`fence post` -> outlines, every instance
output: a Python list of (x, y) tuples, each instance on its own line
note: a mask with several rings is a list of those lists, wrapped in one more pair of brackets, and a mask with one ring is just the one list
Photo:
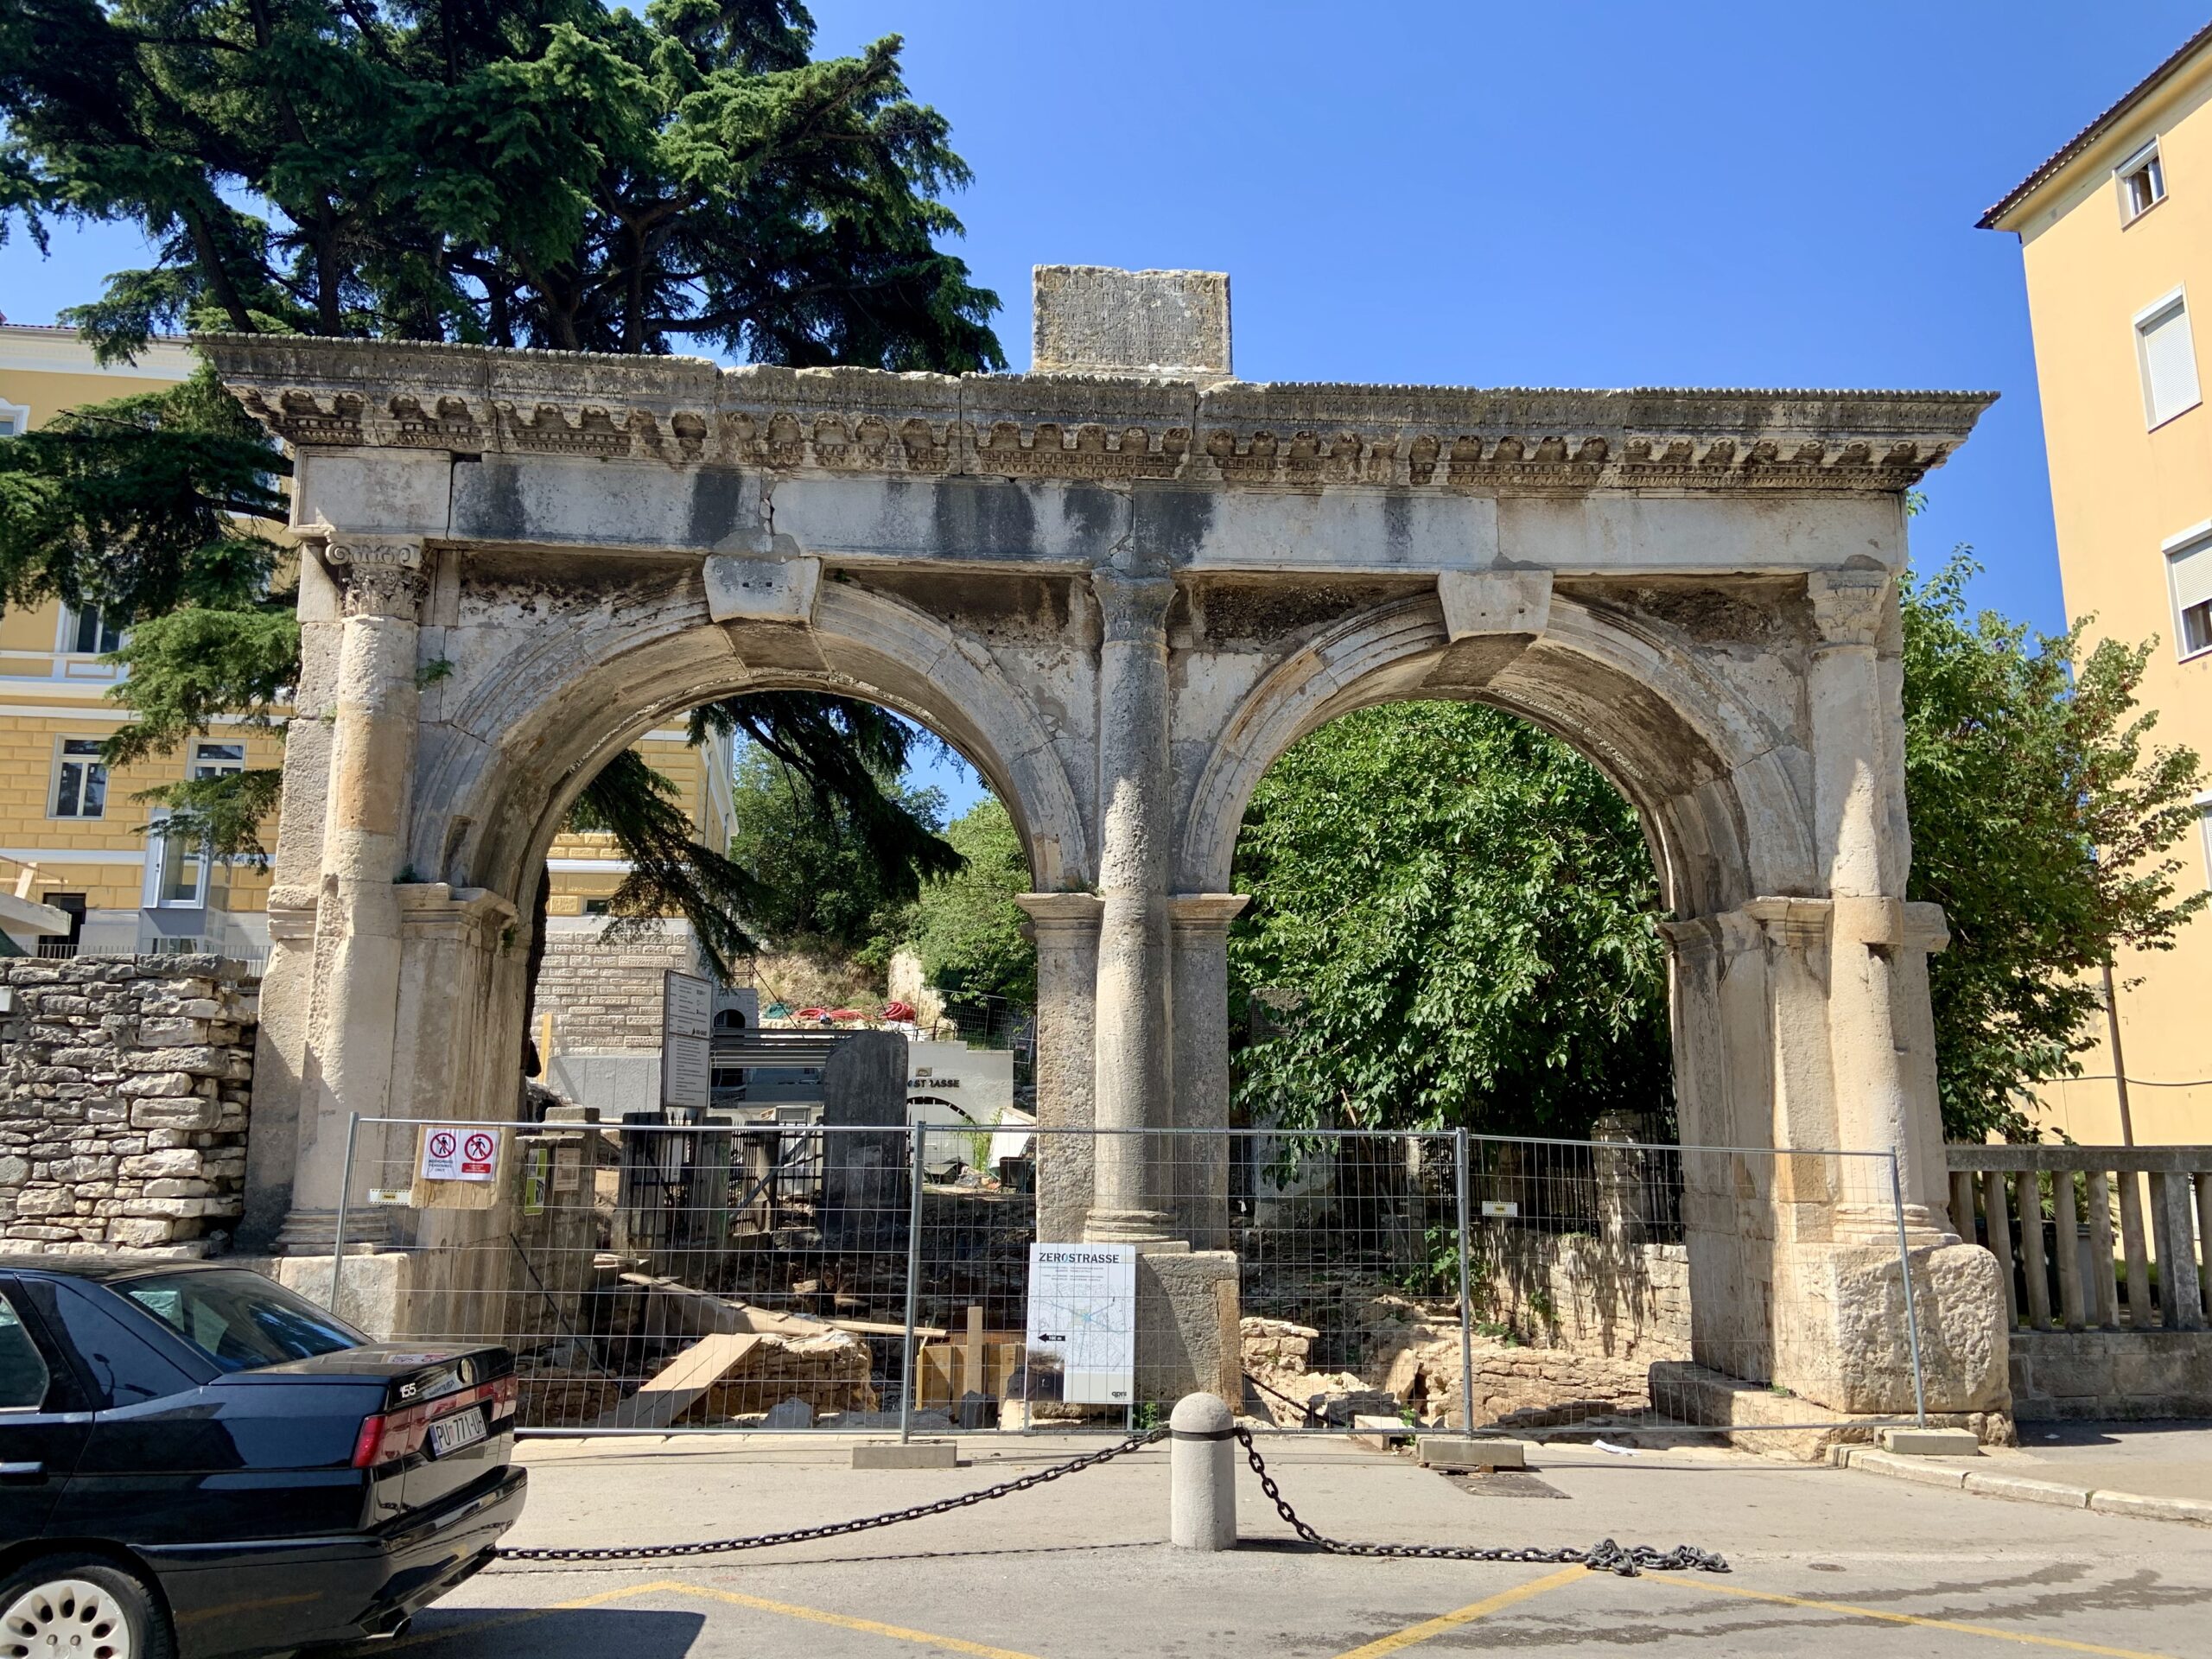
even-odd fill
[[(1888, 1155), (1890, 1180), (1900, 1251), (1900, 1262), (1915, 1399), (1916, 1427), (1926, 1427), (1926, 1411), (1921, 1348), (1910, 1257), (1910, 1244), (1903, 1207), (1902, 1190), (1897, 1154), (1893, 1150)], [(2039, 1212), (2034, 1219), (2040, 1224)]]
[(347, 1209), (354, 1166), (355, 1148), (360, 1117), (359, 1112), (349, 1116), (347, 1139), (334, 1233), (331, 1289), (328, 1307), (333, 1315), (340, 1317), (340, 1299)]
[(916, 1371), (919, 1246), (922, 1224), (925, 1146), (929, 1125), (925, 1122), (911, 1125), (910, 1201), (903, 1348), (904, 1355), (904, 1383), (900, 1410), (900, 1443), (910, 1442), (912, 1414), (917, 1403), (918, 1388)]
[(1473, 1433), (1471, 1369), (1472, 1363), (1470, 1242), (1470, 1141), (1468, 1129), (1463, 1126), (1455, 1130), (1457, 1223), (1460, 1318), (1462, 1434)]

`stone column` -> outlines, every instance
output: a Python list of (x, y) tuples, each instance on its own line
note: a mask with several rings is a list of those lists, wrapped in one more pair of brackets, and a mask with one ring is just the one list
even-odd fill
[[(416, 738), (418, 623), (425, 588), (423, 543), (414, 538), (353, 539), (324, 531), (322, 562), (342, 588), (343, 620), (332, 707), (333, 721), (315, 950), (315, 966), (290, 1212), (279, 1236), (279, 1246), (292, 1254), (328, 1249), (342, 1181), (350, 1118), (385, 1114), (389, 1106), (400, 988), (403, 867)], [(348, 1235), (364, 1237), (367, 1216), (349, 1211)]]
[(1016, 903), (1027, 912), (1038, 957), (1036, 1064), (1037, 1111), (1040, 1129), (1035, 1149), (1038, 1166), (1037, 1236), (1045, 1242), (1078, 1243), (1095, 1191), (1091, 1136), (1048, 1131), (1088, 1129), (1093, 1116), (1095, 1007), (1102, 900), (1090, 893), (1043, 893), (1016, 895)]
[[(1814, 748), (1815, 825), (1830, 899), (1828, 1025), (1839, 1135), (1845, 1148), (1896, 1152), (1908, 1235), (1916, 1245), (1950, 1242), (1938, 1215), (1921, 1196), (1929, 1189), (1921, 1113), (1936, 1106), (1916, 1098), (1914, 1070), (1898, 1039), (1893, 980), (1906, 938), (1903, 883), (1909, 855), (1896, 847), (1903, 821), (1895, 753), (1902, 743), (1902, 711), (1879, 658), (1885, 635), (1894, 639), (1897, 611), (1894, 581), (1886, 570), (1817, 572), (1808, 580), (1818, 630), (1808, 686)], [(1840, 1236), (1895, 1240), (1897, 1214), (1887, 1193), (1866, 1191), (1862, 1181), (1838, 1209)]]
[[(1249, 894), (1196, 893), (1174, 895), (1169, 901), (1173, 944), (1173, 1122), (1178, 1128), (1212, 1131), (1225, 1129), (1230, 1121), (1228, 1058), (1226, 934), (1233, 919), (1249, 903)], [(1226, 1249), (1229, 1242), (1230, 1139), (1217, 1133), (1176, 1136), (1167, 1185), (1179, 1230), (1197, 1249)]]
[[(1103, 906), (1099, 931), (1094, 1095), (1095, 1123), (1101, 1130), (1136, 1131), (1166, 1124), (1172, 1050), (1167, 882), (1172, 785), (1168, 746), (1169, 701), (1166, 617), (1176, 589), (1171, 579), (1099, 570), (1092, 579), (1103, 623), (1098, 677), (1101, 827), (1098, 884)], [(1093, 1241), (1161, 1242), (1172, 1237), (1173, 1223), (1150, 1177), (1147, 1135), (1120, 1132), (1098, 1136), (1095, 1188), (1085, 1236)]]

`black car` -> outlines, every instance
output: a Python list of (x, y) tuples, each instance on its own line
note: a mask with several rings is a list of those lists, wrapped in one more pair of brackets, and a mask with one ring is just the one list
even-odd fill
[(305, 1647), (397, 1631), (416, 1611), (482, 1567), (524, 1504), (525, 1472), (511, 1465), (516, 1391), (512, 1355), (502, 1347), (376, 1344), (322, 1308), (251, 1270), (219, 1265), (0, 1257), (0, 1659), (198, 1659)]

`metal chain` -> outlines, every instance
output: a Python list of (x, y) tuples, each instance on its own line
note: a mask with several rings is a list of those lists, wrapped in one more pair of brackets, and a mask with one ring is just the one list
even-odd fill
[[(498, 1560), (513, 1562), (602, 1562), (655, 1560), (725, 1554), (845, 1536), (941, 1514), (1019, 1493), (1103, 1464), (1167, 1438), (1170, 1431), (1163, 1426), (1136, 1433), (1108, 1448), (988, 1487), (883, 1514), (809, 1528), (718, 1540), (627, 1547), (556, 1548), (499, 1548)], [(1623, 1547), (1609, 1538), (1589, 1548), (1357, 1544), (1327, 1537), (1299, 1517), (1268, 1471), (1250, 1429), (1235, 1430), (1252, 1470), (1280, 1516), (1302, 1541), (1325, 1552), (1346, 1556), (1583, 1565), (1592, 1570), (1636, 1577), (1642, 1570), (1729, 1572), (1722, 1556), (1685, 1544), (1663, 1551), (1645, 1545)]]
[(1589, 1548), (1481, 1547), (1354, 1543), (1327, 1537), (1302, 1520), (1283, 1497), (1268, 1470), (1250, 1430), (1239, 1427), (1235, 1433), (1263, 1491), (1280, 1516), (1303, 1541), (1324, 1552), (1348, 1556), (1535, 1563), (1582, 1564), (1593, 1572), (1611, 1572), (1624, 1577), (1637, 1576), (1642, 1570), (1729, 1572), (1729, 1566), (1721, 1555), (1684, 1544), (1663, 1552), (1647, 1545), (1623, 1546), (1609, 1538)]
[(1166, 1438), (1169, 1431), (1163, 1426), (1136, 1433), (1108, 1448), (997, 1484), (930, 1503), (859, 1519), (762, 1535), (699, 1541), (630, 1547), (573, 1548), (499, 1548), (496, 1556), (503, 1561), (594, 1561), (652, 1560), (724, 1554), (849, 1535), (944, 1513), (1018, 1493), (1108, 1462)]

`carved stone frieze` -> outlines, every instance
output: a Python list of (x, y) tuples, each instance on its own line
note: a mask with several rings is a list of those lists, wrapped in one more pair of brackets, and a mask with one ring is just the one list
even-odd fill
[(1611, 490), (1900, 493), (1949, 457), (1991, 398), (1978, 393), (1518, 390), (1258, 384), (1079, 374), (948, 377), (850, 369), (722, 368), (698, 359), (610, 357), (391, 342), (213, 335), (200, 342), (245, 407), (283, 438), (301, 446), (422, 448), (728, 466), (782, 472), (988, 476), (1095, 481), (1160, 480), (1282, 490), (1380, 488), (1500, 494)]

